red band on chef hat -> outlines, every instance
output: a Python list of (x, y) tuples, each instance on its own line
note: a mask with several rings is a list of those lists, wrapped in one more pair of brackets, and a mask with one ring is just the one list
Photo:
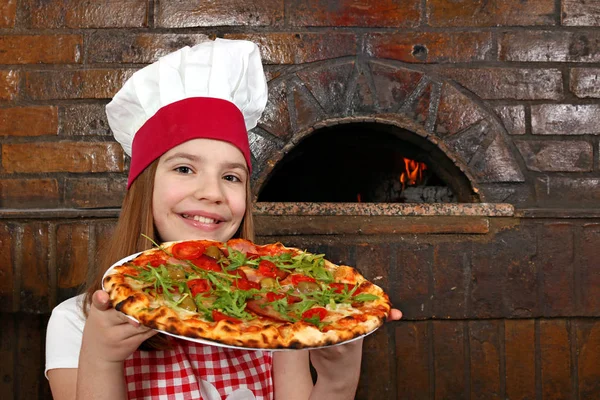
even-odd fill
[(192, 97), (175, 102), (163, 107), (138, 130), (133, 141), (131, 162), (127, 189), (144, 169), (170, 149), (189, 140), (201, 138), (221, 140), (230, 143), (238, 148), (242, 152), (251, 173), (251, 162), (248, 138), (243, 113), (232, 103), (224, 99), (205, 97)]

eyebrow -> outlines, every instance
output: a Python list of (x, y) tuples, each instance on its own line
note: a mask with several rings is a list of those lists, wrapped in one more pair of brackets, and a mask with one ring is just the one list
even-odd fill
[[(166, 158), (163, 162), (166, 163), (178, 159), (184, 159), (188, 160), (192, 162), (198, 162), (202, 160), (202, 158), (188, 153), (179, 152), (181, 153), (176, 153)], [(223, 166), (227, 169), (233, 169), (238, 168), (248, 172), (248, 168), (247, 168), (246, 164), (242, 163), (233, 162), (231, 163), (224, 163)]]

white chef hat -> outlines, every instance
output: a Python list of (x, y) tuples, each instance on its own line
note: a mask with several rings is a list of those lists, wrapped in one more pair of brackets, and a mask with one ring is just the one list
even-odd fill
[(144, 169), (168, 150), (186, 141), (197, 138), (206, 138), (226, 141), (236, 146), (243, 154), (250, 170), (251, 162), (247, 131), (255, 127), (266, 105), (268, 92), (258, 47), (252, 41), (217, 39), (191, 47), (185, 47), (161, 58), (156, 62), (134, 73), (106, 107), (108, 122), (116, 139), (131, 158), (127, 188)]

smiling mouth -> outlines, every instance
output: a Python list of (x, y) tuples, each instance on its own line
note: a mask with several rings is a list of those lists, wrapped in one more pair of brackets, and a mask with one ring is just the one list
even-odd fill
[(220, 222), (218, 220), (201, 216), (197, 215), (193, 216), (192, 215), (182, 214), (182, 218), (193, 220), (201, 223), (208, 224), (216, 224)]

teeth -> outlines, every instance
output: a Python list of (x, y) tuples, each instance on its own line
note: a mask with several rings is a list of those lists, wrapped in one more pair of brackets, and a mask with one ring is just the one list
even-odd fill
[(193, 216), (194, 217), (184, 214), (183, 213), (183, 217), (188, 219), (192, 219), (198, 222), (203, 223), (212, 224), (218, 222), (214, 219), (208, 218), (201, 216), (197, 216), (199, 215)]

